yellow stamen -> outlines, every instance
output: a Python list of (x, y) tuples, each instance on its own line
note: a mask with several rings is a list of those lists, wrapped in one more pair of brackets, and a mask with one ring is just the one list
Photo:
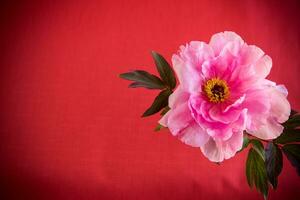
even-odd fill
[(208, 98), (210, 102), (217, 103), (223, 102), (229, 97), (230, 93), (229, 88), (226, 81), (223, 80), (218, 78), (214, 78), (207, 80), (203, 87), (203, 90)]

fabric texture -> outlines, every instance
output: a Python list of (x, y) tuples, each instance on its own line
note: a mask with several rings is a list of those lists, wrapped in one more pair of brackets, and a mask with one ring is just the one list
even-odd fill
[[(209, 42), (210, 37), (215, 33), (225, 31), (233, 31), (239, 34), (247, 43), (256, 45), (272, 58), (273, 65), (271, 73), (267, 78), (277, 83), (284, 84), (289, 92), (288, 99), (293, 108), (300, 111), (300, 91), (299, 87), (300, 61), (300, 16), (298, 1), (210, 0), (190, 0), (184, 1), (174, 0), (64, 1), (36, 1), (25, 0), (21, 1), (1, 1), (0, 23), (1, 115), (0, 144), (0, 199), (170, 199), (174, 200), (199, 199), (213, 200), (220, 199), (239, 199), (244, 200), (263, 199), (258, 193), (248, 187), (245, 174), (245, 166), (247, 150), (224, 162), (219, 166), (206, 159), (198, 148), (187, 146), (175, 138), (166, 130), (157, 133), (153, 131), (160, 117), (139, 118), (152, 102), (158, 91), (141, 89), (128, 89), (129, 82), (119, 78), (118, 74), (134, 69), (141, 69), (157, 74), (149, 51), (154, 50), (160, 53), (171, 63), (171, 56), (178, 51), (179, 46), (195, 40)], [(300, 181), (295, 170), (285, 158), (283, 171), (279, 178), (279, 184), (276, 192), (271, 191), (270, 200), (298, 199), (300, 195)]]

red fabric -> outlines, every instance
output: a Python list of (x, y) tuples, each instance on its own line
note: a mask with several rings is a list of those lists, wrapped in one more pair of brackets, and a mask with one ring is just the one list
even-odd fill
[[(273, 60), (273, 68), (269, 78), (279, 83), (285, 84), (290, 92), (288, 98), (294, 108), (300, 110), (300, 92), (298, 79), (300, 72), (300, 21), (299, 3), (295, 1), (221, 1), (211, 0), (203, 1), (153, 0), (149, 1), (135, 0), (113, 1), (109, 0), (95, 1), (60, 1), (8, 1), (0, 6), (1, 24), (1, 52), (0, 56), (1, 76), (1, 136), (0, 143), (1, 193), (2, 199), (206, 199), (263, 199), (255, 190), (251, 191), (246, 183), (245, 171), (246, 151), (223, 163), (219, 166), (208, 161), (201, 153), (199, 149), (186, 146), (170, 135), (168, 131), (152, 132), (160, 116), (141, 119), (140, 116), (151, 103), (157, 92), (140, 89), (127, 89), (128, 82), (118, 78), (118, 74), (134, 69), (142, 69), (156, 73), (149, 50), (156, 50), (170, 60), (172, 54), (176, 52), (181, 44), (194, 40), (208, 41), (213, 33), (231, 29), (239, 34), (250, 44), (255, 44), (263, 49)], [(279, 179), (279, 186), (276, 192), (271, 191), (270, 199), (295, 199), (300, 196), (300, 180), (295, 170), (285, 158), (283, 171)]]

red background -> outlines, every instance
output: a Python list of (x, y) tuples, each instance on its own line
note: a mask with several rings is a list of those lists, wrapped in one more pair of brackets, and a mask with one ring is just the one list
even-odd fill
[[(288, 98), (294, 108), (300, 110), (300, 92), (298, 78), (300, 71), (300, 20), (299, 4), (295, 1), (217, 1), (213, 0), (201, 1), (187, 1), (183, 0), (165, 1), (158, 0), (144, 1), (140, 0), (104, 1), (9, 1), (1, 3), (0, 67), (1, 71), (1, 124), (0, 153), (1, 193), (2, 199), (244, 199), (262, 199), (258, 193), (249, 189), (245, 176), (246, 151), (223, 163), (219, 166), (208, 161), (201, 153), (199, 149), (186, 146), (165, 131), (158, 133), (152, 132), (159, 116), (141, 119), (140, 115), (151, 103), (157, 92), (140, 89), (127, 89), (128, 82), (118, 78), (118, 74), (134, 69), (143, 69), (156, 74), (149, 50), (156, 50), (165, 56), (170, 62), (171, 55), (177, 51), (180, 45), (193, 40), (208, 41), (213, 33), (231, 29), (241, 35), (247, 43), (259, 45), (273, 60), (273, 68), (269, 78), (275, 81), (286, 85), (290, 93)], [(277, 191), (270, 194), (270, 199), (297, 199), (300, 195), (300, 180), (291, 164), (284, 159), (284, 168), (279, 180), (279, 187)]]

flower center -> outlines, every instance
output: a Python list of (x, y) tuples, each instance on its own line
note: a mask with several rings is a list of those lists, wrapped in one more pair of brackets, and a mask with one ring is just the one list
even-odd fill
[(223, 102), (229, 97), (230, 93), (229, 88), (226, 81), (222, 80), (218, 78), (214, 78), (207, 80), (203, 87), (203, 90), (208, 98), (210, 102), (217, 103)]

